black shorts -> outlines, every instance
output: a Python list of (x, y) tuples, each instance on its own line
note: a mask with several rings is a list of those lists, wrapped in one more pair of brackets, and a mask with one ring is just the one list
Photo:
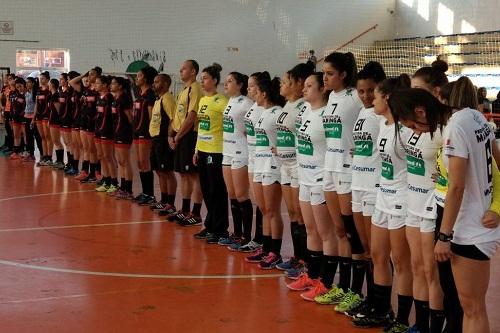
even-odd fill
[(133, 139), (136, 140), (150, 140), (151, 138), (150, 134), (149, 133), (149, 129), (145, 130), (144, 130), (140, 129), (142, 130), (136, 131), (133, 134)]
[(451, 251), (456, 255), (470, 259), (474, 260), (483, 261), (487, 261), (491, 259), (476, 246), (474, 245), (461, 245), (451, 242)]
[(68, 117), (68, 116), (61, 119), (61, 126), (62, 128), (71, 129), (72, 127), (73, 120), (72, 120), (71, 116)]
[(12, 121), (16, 124), (24, 124), (25, 120), (24, 116), (20, 115), (13, 114), (12, 117)]
[(167, 137), (152, 137), (152, 144), (150, 160), (152, 169), (156, 171), (174, 171), (174, 152), (169, 146)]
[(131, 145), (133, 141), (133, 135), (131, 127), (130, 129), (119, 130), (119, 131), (114, 133), (114, 141), (116, 145)]
[(193, 165), (192, 160), (194, 154), (197, 138), (197, 131), (191, 131), (182, 137), (176, 148), (174, 152), (174, 169), (176, 172), (183, 173), (197, 172), (197, 168)]

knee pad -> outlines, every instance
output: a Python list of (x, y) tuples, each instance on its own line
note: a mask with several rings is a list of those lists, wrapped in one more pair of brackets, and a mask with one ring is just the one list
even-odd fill
[(360, 239), (359, 235), (355, 226), (353, 215), (342, 215), (343, 223), (344, 221), (344, 226), (347, 236), (348, 239), (351, 246), (351, 250), (352, 254), (364, 254), (365, 250)]

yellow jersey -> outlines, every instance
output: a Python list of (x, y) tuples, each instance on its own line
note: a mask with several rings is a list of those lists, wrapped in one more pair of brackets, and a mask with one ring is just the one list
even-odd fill
[(162, 97), (157, 98), (153, 106), (151, 118), (149, 126), (149, 132), (152, 137), (161, 135), (166, 137), (168, 134), (168, 128), (170, 121), (174, 118), (175, 108), (175, 104), (173, 96), (170, 92), (167, 92), (161, 96)]
[[(192, 111), (197, 112), (199, 108), (199, 102), (203, 95), (201, 87), (198, 81), (194, 81), (191, 85), (187, 86), (178, 94), (176, 103), (175, 108), (175, 113), (172, 122), (172, 129), (177, 132), (179, 131), (181, 127), (189, 112)], [(195, 131), (197, 126), (194, 126)]]
[(196, 150), (199, 151), (209, 153), (222, 153), (223, 149), (223, 114), (229, 100), (223, 95), (218, 93), (212, 96), (206, 96), (202, 97), (199, 103), (199, 109), (197, 114), (198, 124), (198, 134), (196, 146)]

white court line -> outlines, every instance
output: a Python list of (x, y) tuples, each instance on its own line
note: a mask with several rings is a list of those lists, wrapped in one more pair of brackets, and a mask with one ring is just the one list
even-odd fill
[(100, 272), (70, 269), (58, 268), (26, 264), (4, 260), (0, 260), (0, 264), (20, 268), (24, 268), (44, 271), (64, 273), (68, 273), (85, 275), (98, 276), (124, 277), (129, 278), (139, 278), (162, 279), (247, 279), (270, 278), (283, 277), (283, 273), (277, 274), (257, 274), (235, 275), (180, 275), (158, 274), (145, 274), (129, 273), (107, 272)]
[(81, 228), (104, 227), (110, 226), (131, 225), (144, 224), (148, 224), (163, 223), (168, 221), (166, 220), (152, 220), (150, 221), (143, 221), (123, 222), (111, 223), (93, 224), (73, 225), (51, 226), (42, 227), (22, 228), (0, 229), (0, 233), (5, 232), (31, 231), (42, 231), (49, 230), (66, 229)]
[(48, 196), (66, 194), (82, 193), (87, 192), (95, 192), (95, 190), (81, 190), (77, 191), (60, 192), (48, 193), (36, 194), (21, 196), (13, 197), (0, 199), (0, 202), (9, 201), (13, 200), (30, 198), (37, 197)]

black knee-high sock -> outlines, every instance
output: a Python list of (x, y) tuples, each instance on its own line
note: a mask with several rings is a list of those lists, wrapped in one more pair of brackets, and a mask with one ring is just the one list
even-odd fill
[(391, 308), (391, 300), (392, 286), (385, 286), (374, 284), (374, 293), (372, 303), (374, 307), (376, 314), (381, 315), (385, 315)]
[(62, 163), (63, 163), (64, 159), (64, 149), (58, 149), (54, 152), (56, 152), (56, 161)]
[(365, 272), (367, 268), (367, 261), (363, 260), (353, 260), (352, 263), (352, 279), (351, 290), (355, 293), (359, 295), (362, 295), (362, 289), (365, 277)]
[(351, 283), (351, 275), (352, 259), (349, 257), (341, 257), (340, 259), (339, 282), (338, 287), (342, 289), (346, 293), (350, 287)]
[(145, 177), (144, 172), (139, 172), (141, 184), (142, 189), (142, 193), (145, 194), (146, 194), (145, 191), (146, 191), (145, 186)]
[(182, 201), (182, 206), (181, 211), (186, 213), (190, 212), (191, 200), (190, 198), (183, 198)]
[(68, 151), (66, 152), (67, 158), (67, 164), (71, 166), (72, 166), (73, 162), (73, 155)]
[(84, 160), (82, 163), (82, 171), (86, 171), (85, 172), (89, 173), (89, 168), (90, 162), (88, 160)]
[(80, 170), (79, 169), (79, 159), (73, 159), (72, 168), (76, 171)]
[(243, 229), (243, 236), (247, 241), (251, 240), (252, 225), (253, 219), (253, 208), (252, 203), (250, 199), (248, 199), (244, 201), (239, 203), (240, 205), (242, 219)]
[(90, 171), (89, 175), (92, 177), (95, 177), (96, 175), (96, 164), (94, 163), (90, 163)]
[(168, 194), (167, 197), (167, 204), (169, 204), (173, 206), (175, 205), (175, 201), (176, 195), (175, 193), (173, 194)]
[(337, 269), (339, 262), (340, 257), (336, 256), (333, 256), (323, 255), (322, 266), (321, 276), (321, 280), (325, 287), (329, 289), (332, 287), (333, 283), (337, 270)]
[(415, 323), (420, 333), (428, 333), (429, 331), (429, 302), (427, 301), (423, 301), (414, 299), (415, 309)]
[(124, 190), (129, 193), (132, 193), (133, 183), (133, 181), (131, 180), (125, 180), (125, 186)]
[(373, 267), (373, 263), (371, 260), (367, 260), (367, 265), (365, 270), (365, 274), (367, 286), (367, 297), (370, 302), (373, 299), (374, 295), (374, 282)]
[(297, 259), (301, 259), (300, 240), (300, 232), (298, 228), (298, 222), (296, 221), (291, 221), (290, 224), (290, 229), (292, 242), (293, 248), (293, 256)]
[(445, 319), (445, 314), (443, 310), (438, 310), (430, 309), (430, 333), (440, 333), (443, 331), (443, 327)]
[(274, 239), (274, 237), (271, 241), (271, 252), (272, 252), (277, 255), (281, 255), (281, 253), (282, 239)]
[(102, 173), (101, 172), (101, 162), (99, 159), (96, 164), (96, 172)]
[(116, 178), (111, 178), (111, 184), (116, 187), (118, 186), (118, 179)]
[(307, 256), (308, 258), (307, 241), (307, 233), (306, 228), (304, 224), (299, 224), (297, 228), (299, 233), (300, 253), (300, 259), (302, 259), (305, 263)]
[(144, 188), (145, 192), (142, 192), (150, 196), (154, 197), (154, 174), (152, 170), (144, 172), (144, 182), (145, 180)]
[(161, 192), (160, 202), (163, 204), (166, 204), (167, 202), (167, 193), (163, 192)]
[(314, 279), (318, 279), (320, 276), (321, 269), (321, 265), (323, 260), (323, 252), (321, 251), (314, 251), (308, 250), (309, 253), (307, 265), (308, 267), (308, 274), (309, 278)]
[(272, 248), (272, 237), (270, 236), (264, 235), (262, 236), (263, 240), (263, 250), (266, 254), (267, 253), (271, 252)]
[(255, 227), (255, 232), (254, 241), (260, 244), (264, 243), (263, 242), (263, 216), (261, 211), (257, 206), (256, 213), (256, 217), (255, 222), (256, 220)]
[(397, 321), (403, 324), (408, 325), (409, 323), (409, 314), (410, 314), (413, 302), (413, 296), (409, 296), (399, 295), (398, 293), (398, 306)]
[(231, 210), (233, 221), (234, 234), (238, 237), (242, 237), (243, 231), (243, 224), (241, 210), (240, 204), (237, 199), (231, 199), (230, 202)]
[(121, 177), (123, 178), (120, 178), (120, 189), (124, 191), (126, 190), (126, 182), (125, 178)]
[(197, 202), (193, 203), (193, 208), (191, 212), (194, 216), (198, 216), (199, 218), (200, 214), (202, 205), (202, 203), (195, 203)]

